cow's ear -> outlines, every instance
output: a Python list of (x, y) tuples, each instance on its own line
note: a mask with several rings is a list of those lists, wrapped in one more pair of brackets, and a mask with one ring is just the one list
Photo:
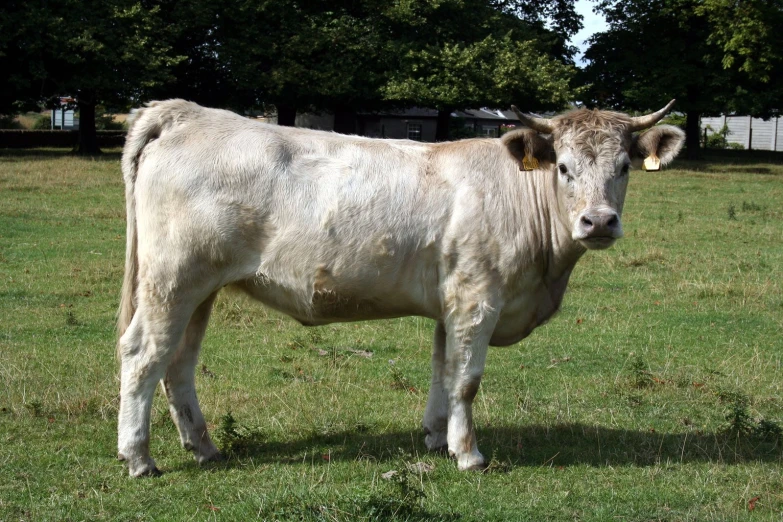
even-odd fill
[(501, 141), (514, 159), (518, 163), (520, 170), (526, 171), (538, 168), (544, 168), (549, 164), (554, 163), (554, 150), (550, 139), (544, 138), (535, 131), (530, 129), (510, 131), (501, 137)]
[(668, 125), (658, 125), (634, 137), (630, 153), (631, 159), (636, 168), (647, 158), (656, 158), (660, 161), (660, 165), (665, 165), (671, 162), (677, 155), (680, 151), (685, 141), (685, 135), (683, 131), (676, 127)]

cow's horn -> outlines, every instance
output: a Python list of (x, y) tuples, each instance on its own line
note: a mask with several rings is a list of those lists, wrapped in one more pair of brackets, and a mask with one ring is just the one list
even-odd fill
[(630, 131), (636, 131), (646, 129), (653, 126), (667, 114), (674, 104), (676, 100), (672, 99), (666, 106), (657, 112), (642, 116), (631, 118)]
[(524, 114), (514, 105), (510, 107), (517, 116), (521, 123), (532, 129), (544, 134), (552, 134), (553, 126), (550, 120), (545, 118), (540, 118)]

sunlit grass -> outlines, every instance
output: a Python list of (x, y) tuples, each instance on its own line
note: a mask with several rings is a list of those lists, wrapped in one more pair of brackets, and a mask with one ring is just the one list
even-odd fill
[[(783, 320), (783, 166), (749, 161), (682, 163), (660, 173), (634, 172), (623, 217), (626, 237), (609, 251), (589, 253), (577, 266), (561, 314), (518, 345), (490, 350), (485, 378), (475, 404), (480, 447), (493, 463), (488, 474), (461, 474), (445, 456), (426, 452), (419, 424), (426, 404), (432, 322), (417, 318), (307, 328), (230, 292), (218, 298), (196, 378), (202, 406), (215, 437), (238, 448), (228, 462), (200, 470), (180, 445), (160, 393), (153, 408), (152, 451), (165, 475), (155, 480), (132, 480), (114, 458), (118, 385), (114, 346), (114, 317), (124, 265), (124, 204), (117, 150), (96, 161), (49, 151), (0, 151), (0, 520), (167, 519), (202, 518), (288, 520), (398, 519), (723, 520), (748, 517), (751, 498), (754, 518), (779, 519), (783, 510), (780, 439), (769, 426), (783, 426), (781, 364)], [(436, 466), (431, 473), (406, 472), (408, 465), (420, 461)], [(224, 422), (230, 413), (238, 429), (230, 440)], [(403, 478), (384, 481), (381, 474), (396, 469)]]

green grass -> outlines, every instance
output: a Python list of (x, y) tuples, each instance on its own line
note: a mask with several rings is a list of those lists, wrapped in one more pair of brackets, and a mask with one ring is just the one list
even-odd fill
[[(132, 480), (115, 457), (118, 384), (114, 347), (114, 316), (123, 272), (124, 206), (117, 151), (95, 160), (77, 158), (56, 150), (0, 151), (0, 520), (245, 520), (576, 520), (780, 520), (783, 513), (781, 333), (783, 329), (783, 166), (751, 160), (683, 163), (660, 173), (634, 172), (624, 213), (625, 238), (609, 251), (589, 253), (577, 266), (561, 313), (519, 345), (490, 349), (485, 377), (475, 403), (480, 449), (493, 460), (488, 473), (460, 473), (444, 455), (427, 453), (419, 425), (426, 404), (432, 321), (417, 318), (306, 328), (229, 292), (219, 298), (204, 346), (197, 384), (203, 409), (216, 439), (232, 458), (201, 470), (182, 449), (160, 393), (153, 410), (152, 452), (165, 475), (156, 479)], [(407, 466), (422, 460), (435, 470), (421, 474)], [(389, 481), (380, 476), (392, 469), (399, 474)]]

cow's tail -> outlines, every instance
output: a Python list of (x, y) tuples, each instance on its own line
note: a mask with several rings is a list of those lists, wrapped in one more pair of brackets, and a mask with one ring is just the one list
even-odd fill
[(159, 137), (164, 126), (155, 107), (158, 104), (154, 102), (146, 108), (134, 110), (129, 117), (129, 126), (123, 151), (122, 160), (122, 171), (125, 184), (126, 208), (126, 247), (125, 270), (117, 319), (117, 355), (121, 356), (119, 339), (125, 333), (131, 322), (136, 310), (136, 294), (138, 282), (138, 243), (136, 217), (136, 203), (135, 186), (140, 158), (145, 147), (153, 140)]

